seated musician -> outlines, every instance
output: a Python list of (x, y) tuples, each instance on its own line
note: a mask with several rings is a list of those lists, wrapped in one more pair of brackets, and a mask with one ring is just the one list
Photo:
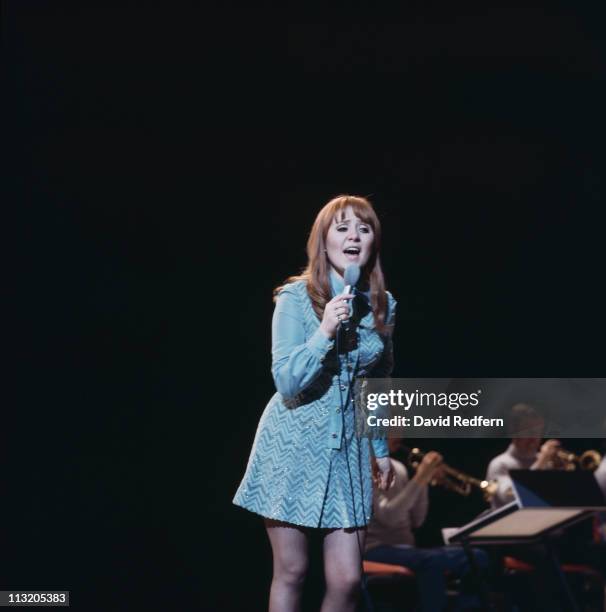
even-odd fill
[(534, 470), (553, 469), (560, 443), (556, 440), (548, 440), (541, 445), (542, 435), (544, 427), (544, 420), (534, 407), (528, 404), (520, 403), (513, 406), (511, 419), (512, 431), (517, 432), (528, 432), (528, 437), (517, 437), (513, 438), (507, 450), (492, 459), (487, 469), (486, 480), (497, 480), (498, 488), (491, 501), (492, 508), (501, 507), (514, 499), (509, 471), (515, 469), (530, 469)]
[[(520, 403), (512, 407), (512, 432), (528, 432), (527, 436), (513, 438), (507, 450), (493, 458), (487, 467), (486, 480), (497, 480), (498, 487), (491, 501), (493, 508), (501, 507), (514, 499), (511, 480), (509, 472), (515, 469), (545, 470), (565, 468), (558, 456), (561, 444), (556, 440), (548, 440), (541, 445), (545, 422), (543, 418), (532, 405)], [(560, 605), (561, 594), (557, 590), (557, 576), (553, 574), (547, 554), (541, 545), (503, 548), (503, 553), (531, 564), (535, 570), (535, 575), (532, 579), (533, 594), (527, 593), (522, 597), (535, 602), (529, 606), (542, 604), (541, 609), (553, 611), (562, 609)], [(557, 555), (563, 563), (588, 564), (593, 567), (600, 566), (595, 560), (596, 554), (590, 544), (591, 534), (591, 522), (586, 521), (566, 531), (557, 541)], [(575, 597), (579, 598), (579, 593), (574, 592)]]
[[(457, 577), (462, 577), (470, 572), (468, 560), (463, 549), (457, 545), (424, 549), (416, 547), (413, 531), (424, 523), (428, 509), (428, 484), (440, 475), (442, 456), (433, 450), (425, 454), (413, 477), (409, 478), (407, 468), (400, 462), (391, 458), (395, 478), (393, 486), (385, 492), (375, 488), (373, 502), (373, 515), (367, 530), (365, 560), (405, 566), (416, 573), (419, 597), (420, 610), (436, 612), (444, 609), (447, 603), (445, 572)], [(489, 563), (483, 551), (474, 551), (479, 568), (485, 569)], [(389, 439), (390, 454), (396, 453), (401, 445), (401, 439)]]

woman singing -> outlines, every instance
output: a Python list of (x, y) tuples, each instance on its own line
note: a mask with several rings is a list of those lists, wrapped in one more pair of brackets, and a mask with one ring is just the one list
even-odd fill
[[(322, 529), (326, 591), (321, 612), (354, 611), (361, 574), (361, 553), (372, 504), (372, 460), (376, 480), (383, 491), (390, 487), (393, 477), (386, 441), (357, 438), (354, 429), (354, 384), (357, 377), (389, 377), (393, 366), (392, 335), (396, 302), (386, 290), (379, 257), (380, 223), (371, 205), (365, 198), (343, 195), (330, 200), (317, 215), (307, 243), (308, 265), (300, 276), (291, 277), (274, 292), (276, 304), (272, 324), (272, 373), (277, 390), (261, 417), (244, 478), (233, 502), (263, 517), (273, 552), (273, 577), (270, 594), (270, 612), (298, 611), (308, 562), (308, 537), (311, 529)], [(344, 293), (344, 270), (355, 263), (361, 270), (357, 293)]]

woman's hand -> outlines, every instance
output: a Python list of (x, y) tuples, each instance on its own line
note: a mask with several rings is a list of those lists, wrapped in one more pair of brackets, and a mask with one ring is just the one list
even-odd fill
[(325, 335), (329, 338), (334, 338), (337, 328), (341, 322), (349, 320), (350, 314), (350, 310), (349, 301), (355, 296), (348, 293), (346, 294), (341, 294), (335, 297), (326, 304), (320, 328)]
[(393, 486), (395, 474), (393, 470), (390, 458), (388, 457), (373, 458), (373, 480), (380, 490), (385, 491)]

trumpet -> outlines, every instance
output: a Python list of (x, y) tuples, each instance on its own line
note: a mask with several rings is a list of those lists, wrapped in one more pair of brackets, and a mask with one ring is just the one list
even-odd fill
[[(440, 485), (446, 489), (463, 496), (469, 496), (474, 487), (479, 489), (482, 493), (485, 501), (490, 502), (497, 491), (498, 485), (497, 480), (482, 480), (471, 476), (442, 462), (441, 467), (444, 477), (438, 481), (435, 480), (430, 483), (433, 485)], [(409, 454), (408, 460), (411, 467), (416, 469), (423, 458), (425, 454), (417, 448), (413, 448)]]
[(592, 449), (586, 451), (579, 455), (577, 455), (565, 449), (559, 449), (556, 454), (556, 456), (562, 469), (569, 471), (573, 471), (577, 469), (591, 471), (597, 470), (602, 460), (601, 454), (597, 451)]

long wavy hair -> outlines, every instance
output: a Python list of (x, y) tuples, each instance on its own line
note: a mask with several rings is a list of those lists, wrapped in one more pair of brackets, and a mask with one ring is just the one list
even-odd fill
[(376, 328), (379, 333), (386, 333), (385, 321), (387, 302), (384, 277), (380, 262), (381, 229), (379, 220), (370, 202), (364, 197), (349, 195), (340, 195), (330, 200), (319, 212), (312, 227), (307, 244), (308, 264), (301, 274), (287, 278), (282, 285), (274, 289), (274, 301), (284, 285), (297, 281), (304, 280), (317, 318), (322, 319), (326, 303), (332, 299), (330, 280), (330, 264), (326, 251), (326, 238), (330, 225), (335, 220), (340, 221), (344, 218), (346, 209), (350, 206), (357, 217), (372, 228), (374, 236), (371, 253), (367, 262), (361, 271), (360, 285), (370, 288), (370, 301)]

